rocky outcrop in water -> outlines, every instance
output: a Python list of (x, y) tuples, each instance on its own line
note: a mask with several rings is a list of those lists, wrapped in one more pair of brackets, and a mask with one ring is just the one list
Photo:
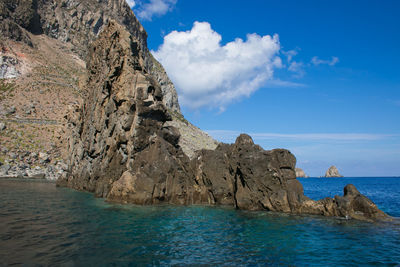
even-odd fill
[(70, 156), (68, 174), (59, 179), (58, 185), (92, 192), (111, 201), (149, 205), (164, 203), (185, 205), (192, 204), (230, 205), (239, 209), (272, 211), (340, 216), (367, 220), (387, 217), (376, 206), (350, 185), (346, 187), (344, 196), (315, 201), (304, 196), (302, 186), (296, 178), (295, 171), (296, 158), (288, 151), (283, 149), (266, 151), (254, 143), (250, 136), (243, 134), (239, 136), (234, 144), (219, 144), (215, 150), (200, 150), (192, 160), (184, 153), (179, 145), (180, 134), (176, 128), (167, 123), (171, 118), (162, 100), (163, 96), (159, 84), (146, 70), (139, 41), (117, 22), (111, 21), (90, 48), (87, 66), (88, 76), (86, 86), (88, 94), (83, 106), (75, 106), (68, 115), (71, 131), (69, 142)]
[(343, 177), (339, 172), (337, 168), (335, 167), (337, 166), (331, 166), (326, 172), (324, 177), (331, 178), (336, 178)]
[(296, 177), (301, 178), (308, 178), (308, 177), (304, 171), (300, 168), (295, 168), (296, 176)]

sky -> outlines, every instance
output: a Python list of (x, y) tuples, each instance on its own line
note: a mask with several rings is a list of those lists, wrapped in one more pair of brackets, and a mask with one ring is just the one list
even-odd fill
[(182, 112), (188, 120), (220, 141), (232, 143), (240, 133), (249, 133), (264, 149), (283, 148), (289, 149), (297, 158), (297, 167), (301, 168), (310, 176), (322, 176), (331, 165), (335, 165), (344, 176), (400, 176), (400, 15), (400, 0), (337, 0), (333, 1), (321, 0), (284, 0), (280, 1), (260, 0), (245, 1), (199, 0), (130, 0), (128, 2), (148, 33), (148, 46), (152, 53), (163, 65), (177, 90)]

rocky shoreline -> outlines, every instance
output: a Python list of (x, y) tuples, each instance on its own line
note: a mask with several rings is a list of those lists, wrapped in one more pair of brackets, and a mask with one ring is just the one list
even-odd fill
[[(29, 61), (25, 55), (16, 51), (11, 53), (35, 67), (36, 75), (26, 83), (18, 86), (3, 86), (1, 114), (6, 123), (0, 126), (2, 132), (1, 141), (8, 146), (1, 148), (0, 176), (57, 180), (57, 185), (90, 192), (109, 201), (147, 205), (166, 204), (189, 205), (193, 204), (210, 205), (229, 205), (237, 209), (274, 211), (296, 214), (307, 214), (344, 217), (370, 221), (390, 219), (373, 202), (364, 196), (352, 185), (347, 185), (342, 196), (314, 201), (304, 195), (302, 185), (296, 178), (296, 158), (290, 151), (283, 149), (266, 150), (255, 144), (250, 136), (243, 134), (239, 136), (234, 144), (219, 143), (185, 121), (180, 111), (175, 89), (163, 68), (151, 55), (147, 47), (147, 33), (124, 0), (92, 1), (38, 1), (31, 9), (18, 1), (17, 6), (26, 8), (37, 21), (30, 20), (25, 24), (21, 22), (20, 9), (14, 9), (14, 2), (9, 0), (0, 4), (1, 17), (6, 18), (4, 25), (9, 27), (0, 29), (5, 37), (16, 42), (24, 42), (38, 58)], [(20, 119), (20, 115), (58, 121), (58, 125), (27, 125), (18, 120), (11, 123), (10, 118)], [(16, 46), (2, 45), (2, 50), (8, 53)], [(37, 86), (51, 86), (52, 90), (44, 91)], [(55, 63), (64, 56), (69, 62)], [(48, 59), (49, 54), (53, 55), (53, 67)], [(7, 98), (20, 99), (14, 103)]]
[(41, 152), (39, 153), (19, 150), (7, 152), (7, 149), (2, 149), (3, 154), (7, 155), (9, 158), (0, 163), (0, 177), (7, 178), (21, 178), (44, 179), (52, 181), (55, 181), (68, 170), (68, 166), (61, 160), (56, 160), (51, 162), (48, 154)]
[[(20, 144), (18, 144), (10, 149), (4, 146), (0, 148), (0, 177), (7, 178), (21, 178), (44, 179), (55, 181), (68, 170), (68, 167), (60, 157), (58, 150), (54, 144), (48, 152), (39, 152), (20, 147)], [(0, 133), (4, 136), (8, 136), (12, 138), (22, 138), (22, 132), (18, 132), (11, 130), (8, 123), (0, 122)]]
[(373, 202), (364, 196), (352, 185), (347, 185), (344, 189), (344, 195), (315, 201), (304, 196), (302, 184), (296, 179), (295, 167), (297, 158), (289, 151), (284, 149), (265, 150), (255, 144), (250, 136), (241, 133), (234, 144), (220, 144), (213, 150), (202, 149), (191, 159), (183, 151), (179, 144), (180, 134), (176, 128), (168, 124), (172, 119), (162, 100), (163, 96), (159, 84), (145, 71), (142, 53), (137, 39), (116, 22), (111, 21), (91, 46), (87, 64), (88, 76), (86, 84), (87, 97), (82, 105), (74, 107), (67, 116), (69, 128), (68, 150), (70, 151), (68, 162), (68, 173), (57, 181), (57, 185), (92, 192), (97, 196), (115, 202), (145, 205), (165, 204), (186, 205), (196, 204), (207, 205), (230, 205), (237, 209), (274, 211), (297, 214), (305, 214), (343, 217), (369, 221), (390, 219)]

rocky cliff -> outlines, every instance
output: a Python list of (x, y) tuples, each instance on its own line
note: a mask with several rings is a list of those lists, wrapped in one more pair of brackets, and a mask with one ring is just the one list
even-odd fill
[(66, 136), (64, 126), (64, 116), (70, 105), (74, 105), (83, 101), (87, 93), (85, 87), (85, 64), (89, 49), (89, 45), (112, 19), (126, 29), (135, 39), (141, 51), (140, 58), (143, 70), (158, 84), (161, 90), (163, 103), (172, 120), (168, 123), (175, 126), (181, 135), (179, 143), (186, 155), (193, 157), (195, 152), (203, 148), (214, 149), (218, 143), (205, 133), (185, 120), (180, 111), (176, 90), (160, 63), (155, 60), (147, 48), (146, 32), (124, 0), (0, 0), (0, 121), (6, 124), (7, 128), (0, 137), (0, 164), (4, 164), (4, 170), (0, 169), (0, 175), (14, 176), (36, 167), (47, 168), (47, 164), (42, 164), (38, 158), (29, 156), (49, 151), (50, 165), (57, 165), (69, 152), (62, 137)]
[(238, 209), (259, 210), (339, 216), (368, 220), (388, 218), (370, 200), (363, 196), (351, 185), (346, 186), (343, 197), (328, 198), (318, 201), (314, 201), (304, 196), (302, 186), (296, 178), (295, 171), (296, 158), (288, 151), (283, 149), (266, 151), (254, 143), (250, 136), (243, 134), (239, 136), (234, 144), (219, 144), (215, 150), (200, 150), (191, 160), (183, 151), (179, 144), (180, 134), (174, 126), (168, 124), (171, 118), (162, 100), (163, 96), (158, 81), (147, 72), (139, 40), (115, 21), (110, 21), (90, 47), (87, 65), (86, 98), (83, 104), (74, 108), (69, 115), (70, 126), (72, 131), (69, 142), (70, 153), (68, 174), (58, 181), (58, 185), (92, 192), (111, 201), (149, 205), (163, 203), (186, 205), (187, 204), (229, 205)]
[(326, 172), (324, 177), (330, 178), (334, 178), (343, 177), (339, 172), (337, 168), (335, 167), (337, 166), (331, 166)]
[(157, 79), (165, 96), (164, 99), (165, 106), (173, 111), (180, 112), (177, 94), (174, 86), (166, 74), (163, 68), (151, 54), (147, 47), (147, 33), (137, 19), (128, 5), (125, 0), (87, 0), (83, 1), (71, 0), (3, 0), (0, 3), (0, 17), (2, 20), (0, 31), (4, 37), (18, 41), (21, 41), (31, 46), (33, 46), (29, 33), (40, 34), (42, 33), (48, 36), (73, 45), (73, 50), (84, 60), (88, 50), (88, 45), (96, 38), (98, 34), (111, 19), (116, 21), (123, 26), (136, 38), (143, 53), (144, 68)]

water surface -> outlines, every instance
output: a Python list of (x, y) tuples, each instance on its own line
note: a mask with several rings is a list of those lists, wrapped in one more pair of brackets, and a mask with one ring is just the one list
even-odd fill
[[(58, 188), (52, 183), (0, 179), (0, 265), (22, 264), (27, 265), (139, 265), (143, 266), (156, 265), (178, 265), (199, 264), (233, 266), (253, 265), (266, 266), (317, 266), (336, 265), (371, 266), (378, 265), (395, 266), (400, 263), (400, 224), (396, 221), (392, 223), (369, 223), (314, 216), (295, 216), (264, 212), (237, 211), (229, 208), (196, 206), (184, 207), (171, 206), (143, 207), (128, 205), (110, 204), (95, 198), (90, 194), (63, 188)], [(400, 179), (392, 178), (344, 178), (342, 179), (300, 179), (305, 189), (305, 194), (314, 199), (341, 194), (345, 184), (352, 183), (363, 193), (377, 203), (379, 207), (393, 216), (400, 216)]]

